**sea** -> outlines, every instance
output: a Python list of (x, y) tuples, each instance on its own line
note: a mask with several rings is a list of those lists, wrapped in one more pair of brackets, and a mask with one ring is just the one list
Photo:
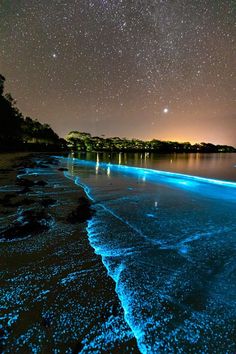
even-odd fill
[(121, 153), (80, 153), (57, 157), (68, 170), (64, 172), (66, 178), (73, 180), (76, 185), (83, 187), (87, 195), (92, 201), (96, 214), (88, 223), (87, 229), (89, 240), (96, 254), (100, 255), (109, 275), (113, 280), (125, 314), (125, 318), (136, 339), (141, 353), (230, 353), (236, 352), (236, 154), (179, 154)]

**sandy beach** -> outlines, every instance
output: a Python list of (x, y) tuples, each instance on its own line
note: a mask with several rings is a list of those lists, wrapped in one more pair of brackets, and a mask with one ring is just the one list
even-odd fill
[(135, 339), (124, 318), (124, 314), (115, 290), (115, 284), (108, 275), (100, 256), (96, 255), (89, 243), (86, 232), (86, 220), (75, 217), (85, 208), (86, 219), (92, 217), (93, 211), (87, 200), (83, 190), (64, 177), (63, 170), (57, 161), (46, 155), (12, 154), (1, 154), (0, 159), (0, 266), (1, 270), (0, 285), (1, 292), (0, 351), (6, 353), (80, 353), (138, 353)]

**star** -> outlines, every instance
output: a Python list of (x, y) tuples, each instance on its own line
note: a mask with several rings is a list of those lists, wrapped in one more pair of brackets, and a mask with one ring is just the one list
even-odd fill
[[(53, 126), (62, 138), (71, 130), (82, 130), (97, 135), (105, 133), (109, 135), (142, 138), (174, 139), (180, 135), (187, 140), (201, 141), (205, 139), (212, 142), (236, 145), (235, 94), (235, 55), (234, 0), (212, 1), (203, 0), (199, 1), (189, 0), (189, 6), (185, 7), (186, 0), (173, 1), (155, 0), (144, 1), (104, 0), (37, 1), (25, 0), (12, 7), (4, 0), (0, 14), (0, 22), (3, 26), (0, 37), (0, 53), (2, 73), (7, 79), (7, 91), (12, 92), (22, 111)], [(91, 117), (98, 106), (99, 112), (103, 118), (95, 130), (91, 122)], [(151, 124), (153, 117), (174, 118), (162, 120), (156, 130)], [(44, 101), (45, 105), (38, 104)]]

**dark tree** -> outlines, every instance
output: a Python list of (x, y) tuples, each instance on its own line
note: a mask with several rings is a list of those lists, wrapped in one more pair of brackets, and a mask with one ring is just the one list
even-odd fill
[(0, 127), (1, 125), (0, 134), (0, 146), (14, 145), (18, 145), (22, 142), (21, 129), (21, 125), (23, 121), (23, 117), (15, 105), (15, 102), (10, 94), (4, 95), (4, 85), (5, 79), (1, 74), (0, 77)]
[(64, 140), (59, 138), (57, 134), (52, 129), (48, 124), (41, 124), (40, 122), (29, 117), (24, 118), (16, 106), (16, 102), (9, 93), (4, 95), (4, 88), (5, 78), (0, 74), (0, 150), (29, 149), (33, 149), (37, 145), (41, 149), (55, 148), (56, 149), (66, 148), (66, 144)]

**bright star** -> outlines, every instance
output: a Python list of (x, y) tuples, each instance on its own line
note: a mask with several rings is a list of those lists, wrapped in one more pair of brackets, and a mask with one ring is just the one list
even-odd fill
[(167, 114), (169, 111), (169, 109), (168, 108), (164, 108), (163, 111), (163, 113)]

